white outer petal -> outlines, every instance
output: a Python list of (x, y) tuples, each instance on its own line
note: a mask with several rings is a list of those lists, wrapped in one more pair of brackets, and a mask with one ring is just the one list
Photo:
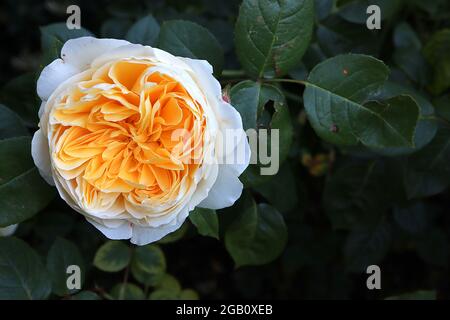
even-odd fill
[(117, 226), (105, 226), (105, 225), (95, 221), (92, 219), (86, 217), (86, 220), (90, 223), (96, 228), (100, 231), (108, 238), (114, 240), (130, 239), (132, 235), (132, 228), (129, 222), (125, 221), (121, 224)]
[(104, 53), (121, 46), (124, 46), (130, 44), (128, 41), (115, 39), (100, 39), (92, 37), (82, 37), (68, 40), (61, 49), (61, 57), (66, 63), (71, 65), (78, 69), (80, 72), (89, 68), (93, 60)]
[(47, 101), (45, 100), (44, 99), (41, 103), (38, 113), (39, 120), (40, 118), (41, 120), (42, 115), (44, 114)]
[(122, 59), (141, 58), (145, 58), (150, 60), (154, 55), (153, 48), (148, 46), (144, 46), (139, 44), (135, 44), (127, 43), (127, 44), (115, 48), (111, 50), (107, 51), (96, 57), (92, 61), (91, 65), (93, 68), (97, 68), (109, 62)]
[(202, 89), (210, 104), (212, 106), (220, 124), (222, 130), (227, 129), (243, 129), (242, 120), (238, 111), (234, 107), (222, 100), (222, 93), (220, 84), (213, 75), (213, 67), (205, 60), (201, 60), (185, 58), (181, 58), (192, 68), (194, 77), (198, 83), (199, 87)]
[(176, 220), (169, 224), (159, 226), (155, 228), (149, 227), (145, 227), (133, 225), (133, 229), (132, 236), (130, 240), (133, 244), (140, 245), (145, 245), (157, 241), (161, 239), (168, 234), (173, 232), (179, 229), (184, 222), (187, 217), (189, 213), (188, 209), (186, 208), (181, 212), (180, 212)]
[(14, 224), (3, 228), (0, 228), (0, 237), (7, 237), (13, 235), (16, 230), (18, 226), (18, 224)]
[[(207, 99), (214, 112), (222, 134), (225, 138), (227, 130), (243, 130), (242, 119), (238, 111), (231, 105), (223, 100), (221, 88), (220, 84), (213, 75), (213, 68), (207, 61), (187, 58), (182, 58), (193, 70), (192, 76), (195, 78)], [(216, 150), (218, 157), (222, 157), (234, 149), (232, 146), (231, 149)], [(240, 143), (240, 141), (236, 141), (236, 145)]]
[(55, 185), (53, 177), (52, 178), (51, 161), (49, 151), (49, 147), (47, 138), (43, 134), (41, 128), (35, 132), (35, 133), (32, 139), (31, 148), (31, 152), (33, 160), (35, 164), (38, 169), (40, 174), (46, 181), (48, 183), (53, 186)]
[(243, 189), (243, 185), (238, 178), (236, 174), (235, 169), (231, 166), (221, 164), (223, 165), (219, 165), (219, 170), (217, 178), (214, 184), (208, 194), (207, 198), (202, 201), (198, 206), (203, 208), (214, 209), (221, 209), (227, 207), (232, 206), (236, 200), (240, 197)]
[(63, 46), (61, 50), (61, 59), (57, 59), (45, 67), (42, 71), (37, 83), (37, 92), (40, 98), (44, 101), (48, 100), (57, 87), (66, 80), (71, 77), (88, 69), (91, 63), (94, 59), (102, 54), (118, 47), (126, 45), (130, 43), (124, 40), (108, 39), (99, 39), (91, 37), (81, 37), (74, 39), (68, 40)]
[(233, 154), (235, 157), (236, 161), (232, 163), (227, 163), (229, 162), (224, 163), (238, 176), (241, 175), (248, 166), (250, 161), (251, 154), (251, 150), (246, 136), (244, 136), (240, 141), (236, 147), (233, 152)]
[(41, 73), (37, 82), (37, 93), (39, 97), (43, 100), (47, 100), (59, 85), (67, 79), (80, 72), (75, 66), (66, 63), (61, 59), (56, 59), (51, 63), (44, 68)]

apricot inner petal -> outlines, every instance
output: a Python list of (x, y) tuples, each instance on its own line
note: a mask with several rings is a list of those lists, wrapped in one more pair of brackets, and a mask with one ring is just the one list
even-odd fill
[[(171, 77), (155, 69), (149, 61), (129, 59), (110, 62), (92, 72), (92, 77), (74, 85), (61, 96), (57, 105), (52, 110), (50, 116), (53, 135), (52, 140), (52, 156), (54, 168), (60, 171), (61, 176), (71, 178), (68, 184), (81, 193), (81, 200), (88, 206), (100, 206), (114, 208), (119, 211), (134, 207), (132, 216), (144, 219), (165, 214), (170, 206), (174, 206), (183, 197), (180, 193), (193, 183), (194, 175), (200, 164), (189, 162), (195, 155), (200, 158), (203, 151), (206, 122), (203, 110), (199, 102), (192, 98), (182, 84)], [(135, 210), (142, 210), (148, 208), (138, 214)]]

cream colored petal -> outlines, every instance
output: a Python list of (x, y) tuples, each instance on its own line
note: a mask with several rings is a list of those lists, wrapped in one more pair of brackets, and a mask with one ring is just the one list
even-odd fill
[(81, 72), (89, 68), (93, 60), (105, 53), (122, 46), (128, 45), (130, 43), (124, 40), (110, 39), (100, 39), (92, 37), (82, 37), (68, 40), (63, 46), (61, 50), (61, 58), (68, 64), (75, 67)]
[(248, 166), (250, 161), (251, 151), (248, 140), (246, 136), (244, 136), (235, 148), (232, 153), (228, 154), (222, 159), (223, 161), (222, 163), (227, 165), (234, 173), (237, 176), (241, 175)]
[(37, 82), (37, 94), (41, 99), (46, 101), (51, 95), (59, 85), (69, 78), (80, 72), (76, 67), (65, 62), (61, 59), (56, 59), (51, 63), (44, 68), (41, 73)]
[(133, 225), (133, 233), (130, 241), (134, 244), (139, 245), (145, 245), (150, 243), (155, 242), (161, 239), (165, 236), (179, 229), (184, 222), (188, 215), (188, 209), (186, 208), (181, 212), (180, 212), (177, 219), (171, 223), (154, 228), (150, 227), (144, 227), (136, 225)]
[(49, 152), (49, 147), (47, 139), (42, 133), (42, 129), (38, 129), (35, 133), (32, 139), (31, 148), (31, 153), (35, 164), (38, 169), (41, 176), (45, 179), (47, 183), (54, 186), (55, 184), (52, 176), (51, 163)]
[(154, 57), (153, 48), (147, 46), (143, 46), (139, 44), (133, 44), (127, 43), (127, 44), (113, 49), (103, 53), (92, 60), (91, 67), (97, 68), (111, 61), (122, 59), (130, 59), (134, 58), (139, 59), (145, 58), (149, 59), (152, 57)]
[(110, 226), (106, 226), (103, 224), (86, 217), (86, 220), (90, 223), (96, 228), (100, 231), (108, 238), (114, 240), (130, 239), (132, 235), (132, 228), (130, 223), (126, 221), (118, 225)]
[(214, 209), (219, 209), (227, 207), (232, 206), (236, 200), (240, 197), (243, 189), (243, 185), (238, 178), (235, 172), (235, 169), (231, 166), (225, 165), (221, 164), (223, 165), (219, 165), (219, 170), (217, 178), (214, 184), (208, 194), (207, 198), (202, 201), (198, 206), (203, 208)]
[[(243, 128), (242, 119), (238, 111), (231, 105), (222, 99), (221, 87), (219, 83), (212, 73), (213, 70), (211, 65), (207, 61), (185, 58), (182, 59), (192, 68), (192, 75), (197, 81), (199, 86), (202, 90), (215, 114), (217, 120), (222, 134), (225, 134), (227, 130), (242, 130)], [(238, 143), (241, 141), (235, 141)]]

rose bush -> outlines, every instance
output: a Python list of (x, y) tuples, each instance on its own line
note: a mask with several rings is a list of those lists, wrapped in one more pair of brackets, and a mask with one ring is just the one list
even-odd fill
[[(249, 145), (243, 131), (240, 114), (228, 103), (223, 100), (220, 85), (213, 75), (213, 68), (207, 61), (174, 56), (162, 50), (121, 40), (83, 37), (66, 41), (61, 50), (61, 58), (55, 60), (43, 69), (37, 82), (37, 91), (41, 101), (39, 129), (34, 135), (32, 143), (32, 157), (41, 174), (49, 184), (55, 185), (61, 197), (75, 210), (84, 215), (86, 219), (110, 239), (131, 239), (132, 243), (142, 245), (156, 241), (179, 228), (195, 206), (212, 209), (219, 209), (230, 206), (240, 197), (243, 187), (238, 177), (248, 165), (250, 154)], [(224, 158), (231, 152), (236, 152), (244, 147), (245, 157), (234, 163), (225, 163)], [(238, 141), (223, 141), (228, 129), (240, 133)]]
[[(449, 205), (450, 167), (450, 25), (448, 0), (238, 0), (219, 1), (203, 0), (96, 0), (79, 0), (69, 7), (63, 2), (50, 1), (7, 0), (0, 2), (1, 43), (0, 58), (0, 299), (221, 299), (225, 298), (276, 299), (449, 299), (450, 233)], [(367, 285), (375, 284), (374, 265), (381, 269), (381, 290), (369, 290)], [(69, 278), (81, 287), (67, 286)]]

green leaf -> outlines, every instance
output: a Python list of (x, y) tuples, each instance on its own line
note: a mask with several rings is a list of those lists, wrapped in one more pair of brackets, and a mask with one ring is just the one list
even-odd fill
[(434, 107), (425, 97), (413, 89), (390, 81), (387, 81), (376, 98), (384, 100), (390, 99), (399, 95), (409, 95), (415, 100), (420, 108), (420, 117), (416, 127), (416, 130), (414, 138), (414, 147), (402, 147), (378, 149), (373, 148), (372, 150), (383, 155), (390, 156), (407, 155), (415, 152), (421, 149), (429, 143), (430, 143), (436, 134), (438, 127), (436, 121), (432, 117), (434, 114)]
[(242, 65), (249, 75), (257, 78), (279, 76), (283, 75), (298, 66), (309, 44), (312, 35), (314, 20), (314, 0), (286, 0), (282, 1), (260, 0), (244, 0), (240, 8), (235, 28), (235, 41), (237, 54)]
[(6, 139), (0, 141), (0, 156), (2, 160), (0, 164), (0, 227), (2, 227), (21, 222), (31, 217), (48, 205), (55, 195), (54, 190), (42, 179), (34, 165), (30, 152), (31, 148), (31, 137), (18, 137)]
[(326, 18), (331, 12), (333, 8), (334, 0), (315, 0), (315, 6), (314, 4), (317, 20), (321, 21)]
[(227, 250), (231, 255), (237, 267), (248, 265), (259, 265), (269, 263), (280, 255), (284, 248), (287, 240), (287, 229), (282, 216), (276, 209), (266, 204), (259, 204), (258, 206), (250, 195), (244, 194), (239, 201), (239, 205), (235, 209), (240, 213), (227, 229), (225, 235), (225, 243)]
[(164, 275), (164, 273), (149, 273), (143, 270), (136, 264), (131, 263), (131, 273), (136, 280), (137, 281), (142, 284), (146, 286), (155, 286), (160, 282)]
[(397, 48), (411, 48), (419, 50), (423, 47), (420, 40), (413, 28), (406, 22), (402, 22), (395, 27), (393, 36), (394, 44)]
[(40, 102), (36, 92), (36, 74), (33, 72), (29, 72), (21, 75), (11, 80), (3, 86), (0, 92), (0, 101), (6, 105), (19, 115), (28, 127), (37, 127), (38, 119), (38, 113)]
[(85, 276), (84, 262), (81, 254), (78, 248), (73, 243), (61, 238), (57, 238), (50, 249), (47, 258), (47, 269), (52, 280), (52, 292), (60, 296), (71, 294), (79, 290), (69, 290), (67, 287), (67, 279), (69, 275), (66, 273), (67, 269), (71, 264), (80, 267), (81, 273), (81, 285), (83, 284)]
[(82, 291), (72, 296), (72, 299), (75, 300), (100, 300), (100, 297), (95, 293), (91, 291)]
[(217, 214), (215, 210), (206, 209), (197, 207), (195, 210), (190, 213), (189, 218), (192, 223), (196, 226), (197, 230), (201, 235), (205, 236), (209, 236), (214, 238), (219, 239), (219, 226), (218, 221)]
[(304, 94), (305, 109), (312, 126), (318, 135), (323, 139), (334, 144), (347, 145), (355, 145), (359, 142), (367, 146), (377, 148), (390, 147), (413, 146), (414, 133), (419, 116), (419, 108), (414, 100), (408, 96), (401, 96), (390, 99), (383, 103), (374, 102), (369, 100), (383, 84), (387, 78), (389, 70), (381, 61), (369, 56), (352, 54), (338, 56), (327, 60), (315, 67), (310, 73)]
[(186, 289), (182, 290), (179, 296), (180, 300), (199, 300), (199, 297), (197, 292), (191, 289)]
[(169, 289), (158, 289), (154, 291), (149, 295), (149, 300), (178, 300), (180, 297), (180, 292), (175, 290)]
[(450, 47), (450, 29), (444, 29), (435, 33), (427, 43), (424, 48), (423, 52), (427, 60), (433, 67), (434, 71), (434, 75), (433, 80), (430, 87), (433, 93), (437, 95), (443, 92), (450, 87), (450, 58), (448, 54)]
[[(181, 285), (176, 278), (171, 275), (167, 274), (163, 274), (163, 275), (156, 284), (151, 285), (155, 287), (155, 291), (152, 292), (149, 297), (149, 300), (175, 300), (182, 299), (181, 295), (185, 290), (182, 291)], [(184, 298), (187, 299), (189, 298)], [(193, 300), (195, 299), (190, 299)]]
[(349, 234), (344, 249), (344, 253), (348, 270), (354, 272), (365, 272), (368, 266), (380, 263), (389, 250), (391, 241), (391, 229), (389, 225), (382, 223), (374, 228), (370, 228), (356, 229)]
[(40, 258), (32, 248), (22, 240), (12, 237), (0, 238), (0, 300), (20, 300), (25, 299), (30, 300), (45, 299), (49, 296), (51, 289), (51, 282)]
[[(290, 148), (292, 142), (293, 130), (290, 114), (283, 94), (278, 88), (273, 85), (250, 81), (243, 81), (234, 86), (231, 90), (231, 102), (241, 115), (243, 122), (244, 130), (250, 129), (279, 129), (279, 147), (278, 151), (280, 165), (287, 158)], [(241, 177), (246, 186), (254, 186), (266, 182), (270, 179), (270, 175), (260, 175), (260, 165), (250, 165)], [(271, 150), (271, 131), (269, 130), (268, 135), (268, 150)], [(268, 103), (273, 101), (273, 108), (270, 108), (271, 104)], [(272, 152), (277, 152), (275, 148)]]
[(417, 83), (422, 87), (429, 83), (429, 67), (424, 58), (421, 52), (422, 48), (421, 42), (417, 35), (408, 23), (401, 23), (394, 29), (394, 44), (396, 47), (393, 57), (395, 62), (404, 73), (413, 81)]
[(137, 264), (140, 269), (148, 273), (154, 274), (161, 273), (165, 272), (166, 267), (166, 263), (165, 259), (164, 254), (160, 248), (156, 245), (144, 245), (146, 246), (137, 247), (134, 254), (133, 259), (133, 263)]
[(224, 55), (223, 50), (216, 38), (205, 28), (193, 22), (180, 20), (165, 21), (161, 27), (157, 45), (161, 49), (169, 52), (175, 55), (190, 58), (207, 60), (213, 67), (215, 76), (217, 76), (221, 74), (224, 62)]
[(163, 278), (165, 274), (166, 267), (166, 263), (165, 259), (164, 254), (158, 246), (154, 245), (148, 245), (136, 248), (131, 265), (131, 271), (134, 278), (141, 283), (148, 286), (156, 286)]
[[(364, 27), (357, 27), (353, 24), (348, 22), (336, 15), (331, 15), (319, 25), (316, 34), (318, 43), (321, 49), (326, 56), (330, 57), (351, 52), (356, 53), (362, 53), (366, 54), (377, 55), (381, 45), (382, 40), (381, 37), (377, 30), (370, 30)], [(310, 68), (316, 65), (313, 63)], [(305, 63), (306, 61), (307, 55), (305, 55)]]
[[(375, 147), (396, 146), (409, 146), (414, 147), (414, 141), (415, 131), (419, 117), (419, 108), (416, 102), (411, 96), (402, 95), (387, 100), (383, 102), (368, 102), (365, 106), (366, 109), (379, 117), (377, 120), (366, 114), (362, 114), (361, 116), (355, 115), (354, 120), (357, 124), (358, 121), (364, 122), (368, 120), (373, 126), (371, 127), (378, 131), (374, 134), (369, 132), (370, 128), (366, 129), (361, 127), (355, 129), (362, 142)], [(372, 124), (371, 121), (376, 120)]]
[(437, 296), (437, 295), (436, 291), (419, 290), (414, 292), (401, 294), (396, 296), (392, 296), (385, 299), (387, 300), (436, 300)]
[(405, 164), (404, 177), (404, 184), (408, 198), (416, 198), (425, 197), (437, 194), (445, 190), (450, 185), (450, 130), (447, 128), (441, 128), (436, 135), (432, 142), (418, 152), (410, 156)]
[(147, 16), (142, 18), (132, 25), (126, 34), (125, 39), (133, 43), (152, 46), (155, 44), (159, 34), (160, 28), (159, 24), (156, 20), (151, 14)]
[(59, 58), (61, 49), (64, 43), (68, 40), (81, 37), (88, 36), (94, 36), (91, 32), (83, 28), (77, 29), (68, 29), (65, 23), (55, 23), (40, 28), (41, 34), (41, 47), (44, 54), (44, 65), (49, 63), (53, 60)]
[(281, 91), (273, 85), (260, 83), (248, 80), (239, 83), (232, 87), (230, 93), (231, 99), (231, 103), (241, 115), (243, 122), (243, 126), (244, 130), (257, 128), (257, 120), (262, 114), (265, 105), (270, 101), (283, 101), (284, 97)]
[[(293, 136), (293, 127), (290, 114), (289, 109), (285, 101), (275, 101), (273, 106), (275, 111), (273, 115), (268, 129), (272, 129), (279, 130), (279, 161), (280, 165), (285, 161), (289, 154), (292, 142)], [(272, 148), (271, 144), (269, 139), (269, 150), (273, 149)], [(271, 151), (276, 153), (276, 147)], [(271, 135), (269, 135), (270, 140)]]
[(173, 276), (169, 274), (164, 274), (159, 281), (155, 286), (156, 288), (161, 289), (166, 289), (174, 291), (181, 291), (181, 286), (178, 280)]
[(125, 284), (121, 283), (114, 286), (114, 287), (111, 291), (111, 295), (114, 299), (121, 300), (143, 300), (145, 299), (145, 295), (142, 289), (136, 285), (134, 284), (129, 283)]
[(103, 38), (121, 39), (126, 37), (128, 31), (133, 24), (131, 20), (127, 18), (110, 18), (102, 23), (100, 33)]
[(17, 114), (10, 109), (0, 104), (0, 139), (2, 139), (20, 136), (25, 136), (29, 135), (29, 134), (24, 124)]
[(122, 242), (118, 241), (108, 241), (103, 245), (99, 248), (95, 255), (94, 261), (94, 265), (99, 269), (103, 271), (110, 272), (117, 272), (123, 269), (130, 263), (131, 255), (131, 250), (127, 245)]

